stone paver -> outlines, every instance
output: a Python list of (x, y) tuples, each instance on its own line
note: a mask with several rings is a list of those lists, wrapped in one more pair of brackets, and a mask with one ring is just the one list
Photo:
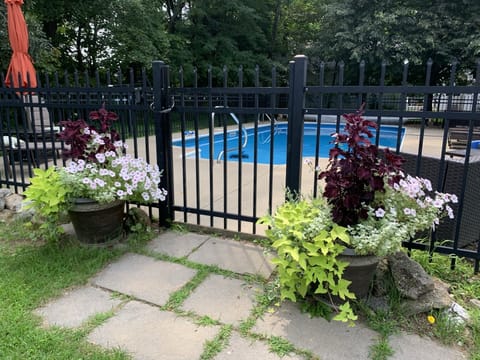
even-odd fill
[(194, 262), (212, 265), (216, 265), (224, 269), (239, 273), (243, 273), (258, 274), (266, 278), (270, 276), (273, 270), (273, 266), (269, 261), (269, 256), (264, 255), (264, 251), (261, 247), (239, 241), (221, 238), (211, 238), (187, 258)]
[(89, 286), (70, 291), (66, 293), (61, 297), (50, 302), (43, 307), (36, 310), (35, 313), (41, 316), (44, 321), (44, 325), (49, 326), (53, 325), (72, 328), (80, 326), (89, 318), (96, 314), (110, 311), (121, 304), (121, 300), (112, 298), (110, 292)]
[[(70, 291), (34, 312), (43, 317), (45, 325), (55, 325), (69, 327), (79, 326), (94, 315), (115, 309), (114, 315), (90, 333), (88, 341), (109, 348), (119, 347), (132, 354), (134, 359), (176, 360), (199, 359), (204, 350), (205, 342), (213, 339), (219, 332), (220, 326), (198, 326), (188, 317), (179, 317), (173, 312), (160, 310), (156, 305), (164, 305), (171, 293), (179, 289), (195, 275), (196, 271), (181, 265), (157, 260), (151, 257), (135, 254), (128, 254), (107, 267), (92, 279), (93, 286), (87, 286)], [(286, 302), (273, 313), (266, 313), (257, 320), (252, 332), (270, 337), (277, 336), (286, 339), (297, 348), (310, 351), (321, 360), (369, 360), (369, 348), (378, 339), (378, 334), (358, 321), (354, 328), (335, 321), (328, 322), (322, 318), (310, 318), (308, 314), (301, 313), (297, 304)], [(248, 243), (189, 234), (178, 235), (166, 233), (150, 244), (150, 249), (178, 257), (187, 256), (191, 261), (218, 266), (239, 273), (256, 273), (268, 277), (273, 269), (261, 248)], [(230, 324), (237, 325), (250, 314), (259, 287), (250, 285), (240, 279), (232, 279), (216, 274), (210, 274), (183, 303), (182, 308)], [(395, 352), (391, 360), (463, 360), (468, 358), (455, 348), (443, 346), (432, 340), (415, 335), (401, 333), (391, 337), (388, 342)], [(278, 355), (270, 352), (267, 342), (257, 339), (243, 337), (234, 330), (227, 346), (216, 355), (215, 360), (245, 360), (249, 359), (278, 360)], [(149, 304), (134, 300), (123, 304), (121, 300), (112, 298), (111, 293), (98, 287), (130, 295)], [(281, 359), (300, 360), (301, 356), (292, 354)]]
[(231, 279), (218, 275), (211, 275), (200, 284), (184, 303), (182, 307), (185, 310), (190, 310), (200, 315), (206, 315), (223, 323), (238, 325), (240, 321), (248, 317), (253, 307), (255, 296), (262, 290), (258, 287), (250, 285), (241, 280), (235, 279)]
[(443, 346), (435, 342), (430, 339), (424, 338), (414, 334), (401, 333), (401, 334), (391, 336), (389, 339), (389, 344), (394, 351), (394, 355), (388, 359), (393, 360), (440, 360), (438, 359), (447, 360), (465, 360), (468, 358), (462, 353), (452, 348)]
[(346, 324), (340, 322), (334, 321), (329, 322), (322, 318), (310, 318), (307, 314), (301, 313), (297, 305), (286, 301), (275, 313), (269, 314), (265, 314), (262, 318), (257, 320), (257, 324), (252, 329), (253, 332), (263, 334), (269, 336), (273, 335), (282, 337), (288, 340), (298, 348), (310, 350), (322, 360), (363, 360), (368, 359), (369, 347), (376, 339), (378, 334), (358, 322), (354, 327), (350, 327)]
[(149, 243), (147, 249), (179, 258), (187, 256), (195, 249), (209, 239), (209, 236), (191, 233), (183, 233), (171, 231), (166, 231), (158, 236)]
[(162, 311), (155, 307), (135, 301), (131, 301), (113, 317), (97, 328), (88, 336), (88, 341), (107, 348), (120, 348), (130, 353), (134, 359), (151, 360), (165, 360), (198, 359), (203, 351), (205, 341), (214, 339), (220, 328), (216, 326), (203, 327), (194, 324), (185, 318), (177, 317), (174, 313)]
[(133, 296), (139, 299), (144, 300), (159, 305), (164, 305), (168, 299), (171, 293), (179, 289), (189, 281), (196, 273), (196, 271), (175, 263), (156, 260), (150, 257), (134, 254), (127, 254), (118, 261), (107, 266), (97, 277), (93, 279), (93, 283), (98, 286)]
[(217, 360), (286, 360), (302, 360), (303, 358), (293, 355), (288, 355), (281, 357), (276, 354), (271, 352), (268, 345), (265, 342), (256, 340), (248, 339), (241, 337), (237, 332), (233, 332), (229, 341), (229, 345), (218, 354), (214, 359)]

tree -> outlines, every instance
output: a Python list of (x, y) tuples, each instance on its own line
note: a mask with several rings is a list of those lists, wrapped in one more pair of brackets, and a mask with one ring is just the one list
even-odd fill
[(109, 49), (109, 59), (103, 63), (109, 65), (109, 67), (134, 68), (138, 70), (144, 67), (151, 67), (152, 60), (162, 60), (166, 61), (170, 60), (169, 54), (170, 50), (170, 41), (165, 29), (164, 11), (153, 2), (148, 1), (130, 0), (123, 0), (118, 1), (110, 20), (106, 27), (109, 37), (107, 43), (107, 47)]
[(480, 11), (480, 3), (475, 0), (464, 0), (452, 2), (447, 0), (340, 0), (325, 0), (324, 8), (325, 14), (322, 18), (322, 25), (317, 42), (310, 50), (313, 55), (333, 59), (343, 58), (344, 60), (357, 63), (361, 60), (365, 60), (369, 66), (379, 67), (380, 61), (385, 60), (390, 63), (398, 63), (408, 59), (412, 65), (422, 65), (412, 70), (412, 80), (425, 79), (425, 63), (430, 57), (434, 62), (432, 77), (432, 84), (438, 84), (447, 81), (451, 61), (454, 57), (459, 61), (463, 70), (471, 69), (476, 57), (480, 55), (480, 42), (477, 35), (480, 24), (479, 18), (474, 15)]
[[(24, 15), (29, 34), (29, 54), (31, 57), (37, 72), (40, 72), (57, 68), (59, 64), (59, 53), (54, 51), (41, 28), (41, 24), (38, 20), (35, 13), (31, 11), (29, 7), (25, 6), (22, 10), (24, 11)], [(12, 51), (8, 36), (7, 11), (4, 2), (0, 2), (0, 37), (2, 40), (0, 43), (0, 69), (5, 73), (10, 62)]]
[(221, 78), (224, 64), (229, 69), (236, 71), (241, 64), (246, 71), (245, 77), (251, 80), (253, 76), (253, 70), (256, 65), (266, 66), (272, 62), (267, 58), (270, 50), (269, 41), (271, 37), (273, 15), (272, 8), (273, 1), (257, 1), (253, 0), (235, 1), (209, 0), (197, 0), (191, 2), (188, 11), (188, 25), (183, 28), (182, 35), (187, 39), (193, 62), (201, 73), (206, 73), (208, 66), (212, 65), (215, 78)]
[(65, 70), (88, 71), (91, 75), (99, 68), (133, 67), (138, 70), (143, 67), (150, 67), (153, 59), (168, 59), (169, 41), (165, 30), (166, 24), (163, 5), (164, 1), (128, 0), (91, 0), (79, 6), (77, 1), (67, 0), (54, 0), (54, 7), (49, 0), (37, 0), (32, 8), (38, 13), (51, 44), (61, 55), (61, 68)]
[(165, 0), (164, 3), (166, 9), (168, 28), (168, 32), (171, 34), (175, 34), (177, 30), (177, 26), (185, 20), (185, 16), (186, 10), (189, 6), (186, 1), (182, 0)]

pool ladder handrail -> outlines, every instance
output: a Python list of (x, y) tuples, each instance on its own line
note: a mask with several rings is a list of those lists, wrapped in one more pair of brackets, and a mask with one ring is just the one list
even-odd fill
[[(278, 122), (275, 116), (273, 116), (273, 121), (274, 127), (273, 136), (277, 135), (278, 133)], [(272, 134), (270, 133), (262, 142), (262, 144), (266, 144), (270, 142)], [(269, 114), (259, 114), (259, 119), (261, 115), (262, 116), (267, 117), (267, 118), (271, 123), (272, 121), (272, 119)]]
[[(243, 149), (247, 146), (248, 138), (248, 133), (244, 127), (242, 127), (243, 141), (242, 145), (242, 149)], [(222, 150), (217, 157), (217, 162), (220, 162), (221, 158), (227, 153), (231, 151), (237, 150), (237, 147), (233, 147), (225, 150)], [(235, 114), (230, 112), (229, 114), (232, 118), (236, 124), (240, 126), (240, 122), (236, 115)], [(211, 114), (212, 129), (214, 126), (214, 121), (216, 112), (214, 110)], [(215, 109), (226, 108), (223, 106), (215, 106)], [(214, 144), (212, 144), (212, 149), (213, 151)], [(238, 155), (241, 156), (241, 154)]]

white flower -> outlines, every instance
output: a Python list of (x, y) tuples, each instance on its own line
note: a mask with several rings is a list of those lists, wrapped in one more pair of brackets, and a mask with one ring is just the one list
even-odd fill
[(381, 218), (384, 217), (385, 213), (385, 210), (381, 208), (379, 208), (375, 211), (375, 215), (377, 218)]
[(348, 228), (351, 236), (351, 243), (358, 254), (369, 254), (384, 255), (399, 250), (403, 241), (408, 241), (418, 233), (426, 230), (433, 229), (440, 224), (440, 219), (446, 216), (453, 218), (453, 210), (448, 204), (456, 201), (456, 195), (435, 192), (432, 197), (428, 194), (431, 190), (431, 183), (425, 179), (412, 177), (408, 175), (396, 184), (390, 185), (385, 182), (385, 192), (376, 194), (374, 205), (366, 207), (368, 214), (367, 218)]
[(448, 216), (450, 219), (454, 219), (454, 215), (453, 210), (450, 206), (447, 205), (445, 208), (447, 212)]
[(98, 162), (100, 163), (104, 163), (105, 161), (105, 154), (103, 153), (98, 153), (96, 154), (95, 155), (95, 156)]

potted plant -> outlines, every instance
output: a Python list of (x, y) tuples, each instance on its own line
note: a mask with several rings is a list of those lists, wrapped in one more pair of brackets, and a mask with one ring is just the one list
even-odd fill
[[(90, 113), (90, 120), (98, 125), (90, 125), (83, 120), (71, 120), (59, 122), (63, 128), (58, 137), (64, 142), (66, 149), (62, 153), (68, 160), (66, 166), (58, 168), (53, 167), (46, 170), (36, 169), (30, 185), (25, 192), (26, 198), (37, 211), (43, 216), (50, 234), (55, 227), (60, 233), (62, 228), (54, 225), (58, 220), (58, 214), (65, 210), (69, 213), (77, 236), (80, 241), (90, 243), (101, 243), (118, 240), (122, 233), (125, 201), (140, 203), (148, 203), (165, 200), (166, 190), (159, 187), (161, 179), (161, 171), (156, 165), (152, 166), (141, 158), (135, 158), (125, 153), (126, 147), (112, 125), (119, 117), (103, 107)], [(45, 193), (54, 201), (46, 204)]]
[(319, 178), (325, 181), (322, 198), (307, 200), (303, 198), (290, 200), (278, 208), (274, 215), (261, 218), (260, 222), (270, 226), (266, 232), (279, 256), (273, 261), (277, 265), (281, 286), (281, 297), (295, 301), (298, 297), (303, 298), (309, 291), (318, 294), (324, 294), (336, 306), (338, 313), (334, 319), (345, 321), (354, 320), (355, 316), (351, 310), (349, 300), (366, 296), (379, 258), (401, 250), (402, 242), (407, 241), (420, 232), (433, 229), (444, 216), (454, 217), (449, 203), (458, 202), (455, 195), (434, 192), (429, 180), (404, 174), (402, 170), (403, 159), (387, 149), (381, 150), (371, 142), (376, 123), (365, 119), (360, 112), (345, 115), (345, 128), (343, 132), (334, 134), (334, 145), (329, 152), (329, 161), (325, 170), (319, 173)]

